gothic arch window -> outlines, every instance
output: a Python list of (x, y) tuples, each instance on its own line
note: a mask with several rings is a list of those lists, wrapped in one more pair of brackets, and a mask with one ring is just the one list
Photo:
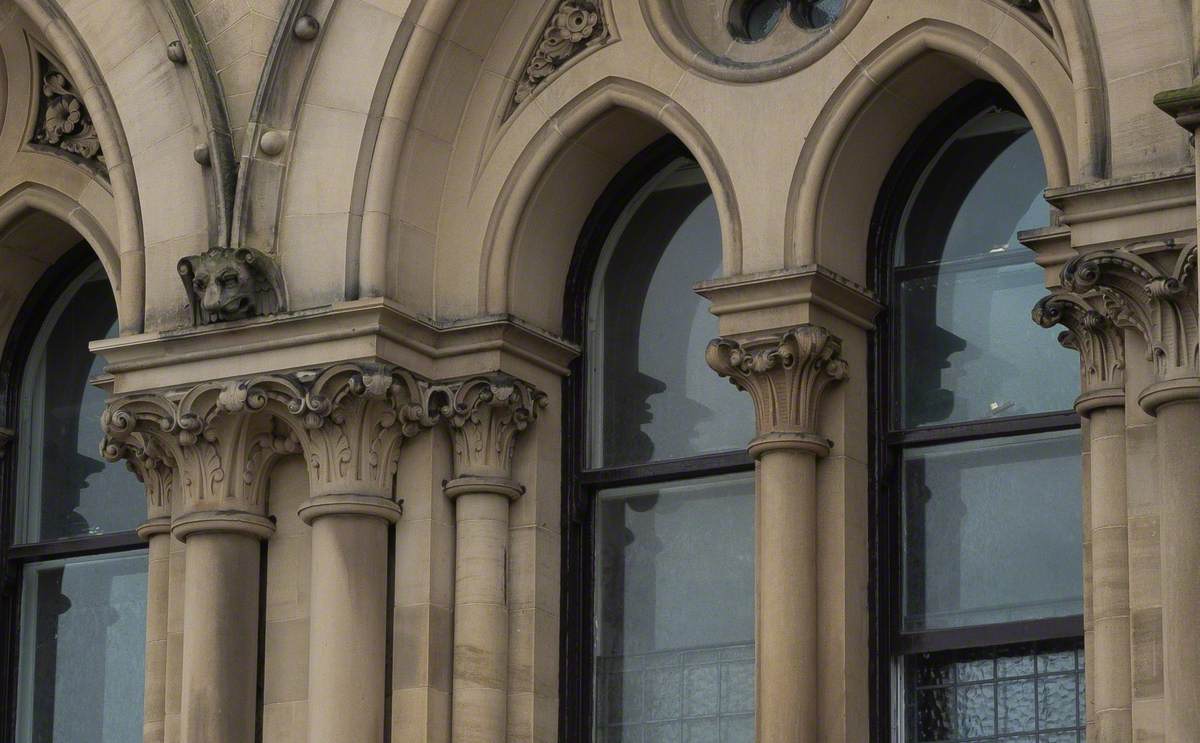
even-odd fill
[(717, 333), (716, 321), (691, 286), (722, 274), (721, 232), (713, 195), (698, 165), (674, 138), (654, 144), (619, 174), (598, 203), (581, 236), (567, 296), (567, 332), (585, 348), (567, 385), (566, 463), (561, 734), (563, 740), (707, 740), (738, 743), (754, 741), (754, 479), (745, 446), (755, 433), (750, 399), (707, 368), (703, 349)]
[(886, 182), (877, 211), (877, 287), (886, 304), (876, 348), (877, 503), (880, 527), (876, 564), (876, 674), (881, 724), (878, 739), (918, 743), (925, 741), (1081, 740), (1084, 721), (1080, 432), (1072, 401), (1078, 393), (1077, 360), (1030, 320), (1030, 309), (1044, 292), (1043, 273), (1016, 233), (1049, 224), (1044, 167), (1034, 132), (1013, 101), (995, 85), (974, 84), (951, 99), (914, 135)]
[(18, 743), (118, 743), (141, 738), (146, 595), (147, 553), (134, 530), (146, 515), (143, 486), (122, 466), (105, 463), (99, 454), (99, 421), (106, 393), (91, 383), (102, 373), (101, 361), (87, 350), (89, 341), (117, 334), (117, 316), (112, 289), (88, 245), (79, 245), (45, 273), (17, 319), (0, 368), (7, 398), (3, 409), (13, 437), (3, 461), (0, 561), (4, 588), (0, 600), (0, 667), (3, 671), (3, 723), (0, 740)]

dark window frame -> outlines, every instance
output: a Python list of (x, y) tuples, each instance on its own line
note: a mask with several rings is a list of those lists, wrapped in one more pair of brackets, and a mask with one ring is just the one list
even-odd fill
[[(587, 468), (587, 366), (583, 354), (572, 361), (563, 384), (564, 400), (562, 470), (562, 541), (559, 692), (560, 696), (559, 741), (568, 743), (593, 740), (593, 646), (594, 537), (595, 529), (593, 502), (598, 489), (753, 471), (754, 462), (746, 451), (732, 451), (635, 465)], [(566, 284), (563, 324), (564, 337), (586, 349), (587, 306), (600, 254), (612, 230), (635, 194), (664, 168), (678, 159), (694, 157), (676, 137), (668, 135), (651, 144), (620, 170), (605, 189), (584, 224), (576, 245)]]
[(14, 431), (14, 437), (0, 453), (0, 743), (14, 743), (16, 735), (22, 575), (26, 565), (47, 560), (134, 551), (146, 548), (135, 530), (24, 544), (14, 544), (16, 508), (21, 494), (17, 490), (21, 387), (27, 363), (37, 337), (54, 305), (77, 279), (98, 262), (97, 256), (88, 244), (80, 242), (49, 267), (35, 283), (17, 314), (0, 359), (0, 425)]
[[(983, 439), (1081, 428), (1078, 414), (1068, 410), (904, 429), (891, 416), (900, 391), (899, 337), (892, 314), (897, 270), (891, 265), (903, 212), (925, 168), (933, 161), (943, 144), (974, 116), (994, 107), (1023, 114), (1013, 98), (999, 84), (979, 81), (970, 83), (946, 100), (917, 127), (898, 155), (881, 186), (870, 223), (868, 269), (871, 287), (885, 309), (878, 317), (870, 341), (868, 381), (871, 396), (868, 419), (869, 441), (869, 523), (870, 701), (870, 734), (873, 741), (888, 743), (895, 740), (896, 704), (904, 689), (897, 689), (893, 666), (897, 658), (911, 653), (959, 650), (965, 652), (982, 647), (1079, 639), (1083, 634), (1082, 616), (976, 626), (967, 628), (909, 633), (901, 632), (902, 548), (900, 534), (902, 499), (900, 457), (906, 446)], [(925, 265), (898, 269), (909, 274), (926, 270)], [(998, 259), (996, 265), (1012, 264), (1012, 258)]]

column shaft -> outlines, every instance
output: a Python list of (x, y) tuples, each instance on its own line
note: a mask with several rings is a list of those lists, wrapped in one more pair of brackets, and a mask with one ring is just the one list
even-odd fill
[(312, 520), (308, 719), (310, 743), (341, 741), (348, 743), (383, 743), (386, 688), (388, 520), (379, 516), (348, 513), (329, 513)]
[(1112, 406), (1094, 409), (1090, 414), (1090, 505), (1093, 649), (1089, 664), (1090, 680), (1094, 687), (1096, 743), (1123, 743), (1132, 739), (1132, 674), (1130, 643), (1128, 521), (1125, 468), (1125, 415), (1122, 407)]
[(208, 531), (192, 533), (187, 537), (183, 650), (182, 743), (230, 743), (254, 740), (256, 715), (257, 652), (259, 616), (260, 541), (258, 537), (244, 532)]
[(757, 480), (757, 578), (756, 585), (757, 621), (757, 740), (761, 743), (810, 743), (817, 740), (817, 722), (816, 531), (816, 456), (811, 450), (782, 448), (765, 451), (759, 457)]
[(167, 650), (167, 621), (170, 577), (169, 572), (170, 546), (169, 519), (162, 519), (162, 528), (150, 530), (145, 527), (139, 530), (147, 540), (149, 553), (147, 587), (144, 693), (143, 743), (163, 743), (165, 733)]
[(508, 617), (506, 575), (510, 498), (498, 493), (464, 491), (455, 496), (456, 518), (456, 562), (454, 612), (452, 727), (454, 743), (496, 743), (507, 739)]
[(1166, 743), (1192, 743), (1200, 739), (1200, 644), (1197, 640), (1197, 619), (1200, 614), (1200, 581), (1196, 572), (1200, 562), (1200, 440), (1200, 400), (1188, 399), (1162, 405), (1156, 412), (1160, 461), (1162, 500), (1163, 651), (1166, 718)]

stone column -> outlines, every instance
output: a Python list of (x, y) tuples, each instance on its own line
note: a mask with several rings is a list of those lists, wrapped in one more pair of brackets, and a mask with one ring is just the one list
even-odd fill
[(308, 688), (308, 741), (313, 742), (381, 743), (384, 739), (388, 624), (388, 532), (403, 512), (394, 495), (396, 470), (403, 441), (433, 424), (422, 402), (426, 391), (410, 373), (388, 367), (363, 368), (349, 364), (335, 366), (317, 375), (304, 395), (293, 398), (306, 412), (300, 417), (297, 435), (309, 466), (310, 497), (299, 511), (300, 518), (312, 527)]
[(106, 455), (128, 456), (130, 441), (150, 440), (175, 464), (173, 486), (179, 490), (171, 520), (171, 535), (187, 543), (185, 572), (182, 662), (181, 740), (185, 743), (224, 743), (237, 740), (254, 740), (258, 667), (260, 542), (271, 535), (274, 526), (265, 516), (265, 477), (276, 456), (295, 449), (273, 431), (270, 420), (260, 413), (267, 400), (246, 381), (203, 383), (188, 390), (113, 398), (102, 418)]
[(546, 395), (520, 380), (497, 374), (449, 385), (435, 392), (442, 400), (441, 413), (447, 420), (452, 441), (454, 477), (444, 484), (445, 495), (454, 501), (456, 530), (452, 702), (452, 740), (456, 743), (493, 743), (507, 739), (509, 629), (507, 571), (510, 503), (521, 496), (525, 489), (512, 478), (512, 459), (517, 435), (528, 427), (546, 403)]
[[(1155, 429), (1159, 451), (1162, 510), (1162, 566), (1164, 690), (1166, 743), (1200, 740), (1200, 643), (1195, 642), (1195, 617), (1200, 614), (1200, 583), (1195, 572), (1200, 560), (1200, 436), (1200, 371), (1198, 367), (1196, 267), (1196, 245), (1180, 250), (1168, 242), (1153, 248), (1102, 250), (1073, 259), (1063, 270), (1063, 287), (1093, 301), (1113, 323), (1139, 332), (1146, 342), (1156, 381), (1137, 395), (1140, 407), (1157, 418)], [(1093, 543), (1098, 643), (1102, 560), (1097, 543)], [(1093, 471), (1093, 521), (1103, 525), (1097, 488), (1097, 470)], [(1117, 466), (1097, 450), (1094, 434), (1092, 461), (1106, 470)], [(1097, 705), (1101, 707), (1102, 667), (1097, 675)], [(1114, 424), (1110, 419), (1105, 426), (1111, 434)], [(1098, 418), (1093, 411), (1092, 426), (1096, 429)], [(1111, 479), (1105, 471), (1102, 484)]]
[(1128, 520), (1126, 485), (1124, 350), (1122, 331), (1114, 325), (1092, 304), (1078, 294), (1063, 292), (1044, 297), (1034, 308), (1033, 319), (1045, 328), (1061, 323), (1068, 329), (1059, 334), (1059, 343), (1080, 353), (1081, 394), (1076, 402), (1076, 411), (1084, 418), (1087, 441), (1084, 505), (1084, 575), (1090, 579), (1090, 593), (1085, 589), (1085, 611), (1086, 675), (1089, 703), (1088, 718), (1095, 723), (1089, 738), (1093, 743), (1124, 743), (1133, 739)]
[(810, 743), (818, 739), (817, 686), (818, 629), (817, 622), (817, 508), (816, 461), (830, 452), (830, 442), (816, 431), (821, 396), (830, 383), (846, 378), (846, 366), (840, 357), (841, 341), (819, 326), (803, 325), (777, 333), (738, 340), (719, 338), (710, 343), (706, 353), (709, 366), (753, 397), (758, 432), (748, 449), (757, 462), (756, 493), (756, 611), (757, 701), (756, 740), (760, 743)]

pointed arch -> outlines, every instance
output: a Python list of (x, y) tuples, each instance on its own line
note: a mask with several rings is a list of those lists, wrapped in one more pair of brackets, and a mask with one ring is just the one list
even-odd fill
[[(530, 286), (535, 277), (524, 275), (526, 267), (544, 266), (547, 261), (562, 268), (558, 286), (564, 285), (571, 254), (586, 210), (581, 214), (573, 232), (557, 235), (555, 246), (536, 239), (536, 230), (525, 229), (534, 213), (549, 214), (571, 202), (590, 207), (609, 179), (588, 180), (571, 171), (573, 161), (563, 155), (573, 144), (588, 147), (589, 137), (600, 133), (609, 144), (621, 138), (616, 135), (631, 116), (650, 121), (662, 131), (678, 138), (696, 159), (712, 189), (721, 224), (725, 274), (741, 272), (741, 224), (737, 200), (728, 171), (711, 139), (691, 114), (670, 97), (643, 84), (626, 79), (610, 77), (596, 83), (564, 105), (541, 126), (515, 162), (495, 202), (484, 238), (479, 305), (489, 314), (512, 313), (524, 317), (520, 303), (514, 299), (520, 286)], [(618, 144), (606, 154), (632, 157), (646, 142), (632, 136), (624, 149)]]

